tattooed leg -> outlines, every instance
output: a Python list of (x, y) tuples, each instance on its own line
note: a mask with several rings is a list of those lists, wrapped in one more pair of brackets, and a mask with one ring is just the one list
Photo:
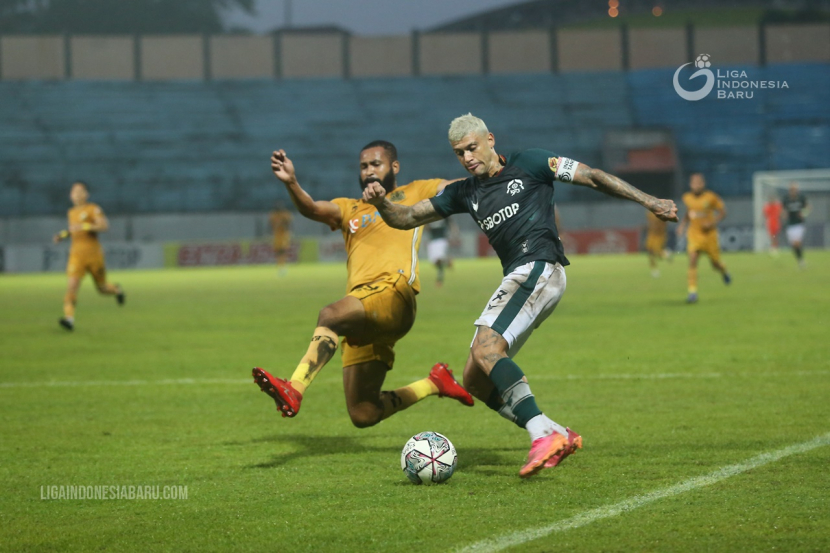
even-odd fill
[(479, 326), (471, 348), (471, 356), (473, 361), (485, 375), (489, 376), (495, 364), (500, 360), (507, 357), (508, 344), (501, 334), (486, 326)]
[(315, 330), (310, 344), (306, 353), (295, 370), (290, 380), (293, 386), (300, 394), (304, 394), (306, 389), (311, 383), (325, 364), (329, 362), (336, 351), (338, 342), (338, 336), (331, 329), (324, 327), (318, 327)]

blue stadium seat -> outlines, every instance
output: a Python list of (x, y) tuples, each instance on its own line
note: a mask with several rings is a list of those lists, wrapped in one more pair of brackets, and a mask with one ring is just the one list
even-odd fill
[[(825, 102), (830, 83), (828, 64), (806, 63), (753, 68), (753, 78), (789, 81), (790, 88), (759, 91), (752, 100), (719, 100), (711, 96), (695, 103), (683, 100), (671, 89), (672, 69), (619, 72), (463, 77), (285, 81), (256, 80), (204, 83), (0, 82), (0, 216), (64, 213), (68, 206), (67, 191), (71, 179), (85, 179), (92, 185), (95, 200), (107, 206), (108, 213), (157, 211), (262, 210), (286, 193), (270, 172), (268, 159), (273, 148), (284, 147), (296, 161), (301, 182), (318, 198), (357, 194), (357, 150), (372, 139), (384, 138), (398, 144), (403, 167), (402, 180), (437, 176), (450, 178), (464, 176), (445, 138), (450, 120), (469, 111), (488, 121), (501, 152), (530, 147), (543, 147), (600, 167), (603, 136), (608, 128), (659, 127), (673, 130), (684, 169), (706, 172), (713, 188), (725, 195), (750, 194), (752, 172), (761, 170), (824, 167), (830, 147), (830, 102)], [(582, 197), (574, 187), (558, 186), (557, 200)]]

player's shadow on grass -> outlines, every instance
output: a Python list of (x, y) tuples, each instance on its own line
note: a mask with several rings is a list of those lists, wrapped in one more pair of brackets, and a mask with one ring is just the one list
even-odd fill
[(251, 443), (276, 442), (293, 445), (294, 451), (272, 456), (270, 461), (250, 465), (245, 468), (254, 469), (265, 469), (279, 467), (292, 461), (306, 457), (314, 457), (358, 452), (365, 453), (373, 452), (388, 455), (400, 454), (396, 446), (377, 446), (367, 445), (358, 439), (341, 436), (331, 436), (285, 435), (281, 434), (252, 440)]
[(503, 475), (503, 468), (508, 467), (517, 466), (524, 460), (526, 453), (525, 449), (516, 447), (518, 448), (500, 447), (502, 448), (468, 448), (464, 449), (463, 454), (459, 451), (459, 463), (462, 471), (468, 471), (486, 475), (496, 476)]
[[(279, 467), (294, 461), (309, 457), (316, 457), (327, 455), (365, 453), (377, 453), (394, 458), (399, 457), (401, 448), (397, 445), (379, 446), (365, 444), (363, 439), (339, 436), (284, 435), (280, 434), (254, 439), (249, 443), (277, 442), (291, 445), (293, 450), (275, 455), (268, 461), (246, 466), (249, 469), (267, 469)], [(511, 466), (523, 460), (524, 450), (520, 448), (466, 448), (458, 454), (464, 458), (460, 461), (463, 470), (496, 475), (502, 472), (496, 467)], [(235, 441), (232, 445), (243, 445)], [(373, 440), (379, 436), (372, 436)]]

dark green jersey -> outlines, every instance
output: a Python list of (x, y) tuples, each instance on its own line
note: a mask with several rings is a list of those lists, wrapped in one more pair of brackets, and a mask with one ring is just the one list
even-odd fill
[(803, 224), (805, 220), (804, 215), (804, 211), (808, 204), (805, 195), (799, 194), (796, 198), (786, 195), (782, 202), (784, 208), (787, 212), (787, 226)]
[(499, 156), (504, 166), (498, 174), (483, 181), (473, 176), (449, 185), (431, 199), (434, 208), (443, 217), (464, 212), (471, 214), (485, 234), (500, 259), (505, 276), (521, 265), (535, 261), (559, 262), (563, 265), (568, 265), (555, 223), (554, 212), (554, 180), (571, 181), (577, 162), (542, 149), (531, 149), (512, 154), (506, 158)]

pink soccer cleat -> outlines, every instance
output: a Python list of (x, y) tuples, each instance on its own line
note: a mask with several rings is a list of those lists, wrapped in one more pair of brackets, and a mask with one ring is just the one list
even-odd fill
[(576, 450), (582, 448), (582, 437), (578, 434), (574, 432), (569, 428), (567, 428), (567, 447), (562, 452), (551, 457), (545, 464), (545, 468), (551, 468), (555, 467), (560, 463), (568, 456), (576, 452)]
[(569, 448), (568, 441), (565, 437), (555, 432), (547, 436), (534, 440), (531, 447), (526, 464), (520, 469), (519, 474), (521, 477), (526, 478), (533, 476), (545, 468), (548, 461), (556, 455), (560, 455), (563, 451)]

